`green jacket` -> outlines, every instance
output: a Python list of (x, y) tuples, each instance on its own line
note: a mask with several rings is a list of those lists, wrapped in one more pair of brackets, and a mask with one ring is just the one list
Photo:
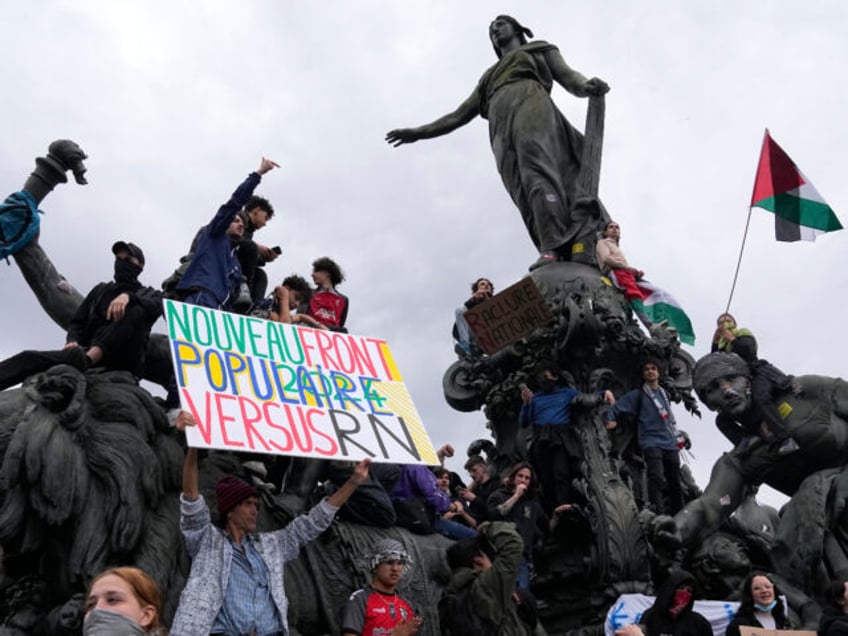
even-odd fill
[(478, 534), (485, 536), (497, 552), (490, 569), (476, 570), (464, 567), (456, 569), (452, 576), (450, 587), (459, 590), (471, 585), (471, 597), (472, 607), (479, 618), (491, 625), (499, 626), (498, 634), (502, 636), (527, 636), (528, 631), (518, 617), (512, 597), (523, 552), (523, 541), (511, 522), (485, 522), (478, 527)]

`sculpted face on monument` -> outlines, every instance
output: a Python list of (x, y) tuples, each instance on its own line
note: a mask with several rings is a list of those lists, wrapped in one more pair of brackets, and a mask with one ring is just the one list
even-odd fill
[(743, 376), (722, 376), (711, 381), (702, 398), (707, 407), (714, 411), (718, 411), (735, 416), (741, 416), (751, 405), (750, 380)]
[(735, 416), (740, 416), (751, 407), (750, 377), (750, 371), (747, 364), (737, 354), (721, 353), (712, 353), (702, 358), (696, 365), (694, 373), (694, 380), (695, 388), (700, 399), (709, 409)]

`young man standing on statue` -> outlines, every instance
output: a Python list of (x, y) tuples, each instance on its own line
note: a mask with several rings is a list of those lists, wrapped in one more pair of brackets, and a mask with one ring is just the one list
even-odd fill
[(617, 428), (617, 417), (623, 413), (636, 417), (638, 443), (643, 455), (647, 470), (648, 495), (651, 506), (657, 514), (675, 515), (684, 505), (681, 484), (679, 451), (677, 430), (668, 395), (659, 383), (661, 363), (654, 359), (646, 359), (642, 365), (643, 386), (622, 395), (605, 415), (607, 430)]
[(604, 402), (615, 405), (615, 399), (611, 391), (598, 392), (594, 394), (584, 394), (571, 387), (559, 385), (558, 369), (553, 363), (544, 362), (537, 366), (534, 373), (537, 393), (522, 384), (521, 395), (523, 402), (519, 416), (519, 423), (522, 428), (532, 425), (532, 437), (529, 452), (529, 460), (537, 474), (542, 487), (542, 505), (549, 516), (561, 505), (574, 503), (574, 495), (571, 483), (573, 478), (572, 464), (580, 454), (579, 443), (570, 427), (572, 406), (594, 407)]

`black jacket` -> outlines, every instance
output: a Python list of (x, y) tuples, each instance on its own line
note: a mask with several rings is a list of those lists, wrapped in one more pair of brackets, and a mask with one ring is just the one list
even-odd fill
[(825, 608), (821, 617), (818, 630), (818, 636), (848, 636), (848, 614), (832, 608)]
[(659, 588), (655, 602), (643, 615), (640, 623), (646, 636), (656, 636), (672, 634), (676, 636), (712, 636), (712, 629), (710, 624), (702, 615), (693, 611), (694, 593), (688, 604), (676, 618), (669, 613), (674, 597), (674, 592), (680, 585), (687, 583), (694, 586), (694, 579), (692, 575), (682, 570), (674, 570)]

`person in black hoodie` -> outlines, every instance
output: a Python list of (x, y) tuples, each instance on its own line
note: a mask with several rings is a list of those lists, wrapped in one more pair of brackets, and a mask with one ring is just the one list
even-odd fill
[(848, 636), (848, 580), (840, 579), (831, 583), (826, 592), (826, 598), (828, 605), (823, 611), (817, 632), (818, 636)]
[(99, 283), (87, 295), (70, 321), (65, 344), (62, 349), (46, 351), (24, 351), (0, 363), (0, 390), (13, 386), (30, 376), (60, 364), (70, 365), (83, 372), (91, 366), (102, 366), (109, 370), (128, 371), (137, 377), (141, 377), (147, 343), (152, 326), (162, 313), (162, 293), (142, 285), (138, 279), (144, 268), (145, 258), (141, 248), (131, 242), (117, 241), (111, 248), (115, 256), (113, 281)]
[(688, 572), (681, 570), (673, 570), (659, 588), (654, 604), (644, 612), (638, 625), (632, 624), (614, 631), (616, 636), (658, 636), (662, 635), (685, 636), (712, 636), (713, 632), (710, 623), (703, 616), (692, 609), (694, 602), (694, 577)]
[(741, 603), (725, 632), (725, 636), (740, 636), (740, 626), (756, 627), (773, 630), (791, 629), (790, 623), (786, 615), (784, 605), (780, 598), (781, 592), (769, 575), (761, 571), (754, 571), (748, 575), (743, 586)]

